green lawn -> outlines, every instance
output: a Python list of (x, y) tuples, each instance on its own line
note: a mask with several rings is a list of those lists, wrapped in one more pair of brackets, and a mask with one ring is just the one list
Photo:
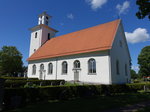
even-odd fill
[(150, 98), (150, 93), (136, 93), (132, 94), (124, 94), (112, 96), (100, 96), (92, 98), (80, 98), (72, 100), (66, 101), (52, 101), (40, 103), (29, 105), (23, 108), (18, 109), (9, 111), (10, 112), (97, 112), (99, 111), (108, 109), (115, 108), (122, 106), (128, 105), (136, 103), (143, 101), (149, 100)]

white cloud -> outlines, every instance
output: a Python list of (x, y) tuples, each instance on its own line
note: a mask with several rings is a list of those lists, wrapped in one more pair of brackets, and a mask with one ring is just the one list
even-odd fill
[(118, 4), (117, 4), (116, 8), (119, 12), (119, 14), (122, 14), (126, 12), (130, 5), (130, 2), (129, 1), (125, 1), (122, 5)]
[(71, 13), (69, 14), (67, 14), (67, 18), (71, 19), (72, 21), (74, 19), (74, 15)]
[(125, 32), (126, 37), (128, 42), (131, 43), (137, 43), (147, 41), (149, 41), (150, 37), (150, 33), (149, 35), (147, 29), (143, 28), (139, 28), (135, 29), (133, 32), (129, 33), (131, 32)]
[(94, 10), (98, 10), (97, 9), (102, 7), (102, 5), (103, 5), (108, 1), (106, 0), (84, 0), (92, 6), (90, 7)]

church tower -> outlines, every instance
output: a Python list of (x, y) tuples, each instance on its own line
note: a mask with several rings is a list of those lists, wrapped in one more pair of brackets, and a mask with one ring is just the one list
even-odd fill
[(45, 43), (47, 42), (45, 41), (47, 41), (54, 37), (56, 32), (58, 32), (58, 31), (50, 27), (48, 26), (50, 26), (50, 22), (51, 16), (50, 16), (45, 12), (43, 12), (43, 13), (39, 15), (38, 21), (38, 25), (32, 28), (30, 28), (31, 33), (30, 46), (29, 56), (30, 56)]

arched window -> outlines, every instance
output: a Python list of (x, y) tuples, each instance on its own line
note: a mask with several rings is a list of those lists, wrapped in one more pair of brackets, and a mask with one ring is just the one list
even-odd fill
[(44, 71), (44, 64), (41, 64), (40, 67), (40, 71)]
[(74, 68), (80, 68), (80, 63), (77, 59), (75, 62), (74, 60)]
[(37, 31), (35, 34), (35, 38), (37, 38)]
[(36, 73), (36, 65), (33, 65), (32, 68), (32, 74), (35, 75)]
[(128, 75), (127, 68), (127, 64), (125, 64), (125, 75), (127, 76)]
[(96, 63), (95, 59), (90, 59), (88, 62), (88, 72), (92, 74), (95, 73), (96, 73)]
[(52, 74), (53, 72), (53, 65), (54, 64), (50, 63), (48, 65), (48, 74)]
[(62, 74), (67, 74), (68, 65), (66, 61), (65, 60), (62, 64)]
[(116, 72), (119, 76), (119, 61), (117, 59), (116, 64)]

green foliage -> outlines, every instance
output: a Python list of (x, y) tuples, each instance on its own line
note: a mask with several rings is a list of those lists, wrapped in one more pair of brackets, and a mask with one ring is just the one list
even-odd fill
[(146, 17), (147, 15), (150, 21), (150, 1), (148, 0), (137, 0), (136, 3), (139, 7), (139, 10), (136, 14), (136, 16), (140, 19), (142, 19)]
[[(53, 100), (66, 100), (71, 99), (84, 97), (87, 98), (93, 98), (97, 96), (107, 96), (107, 97), (111, 96), (111, 98), (112, 98), (116, 95), (128, 93), (135, 93), (140, 90), (143, 90), (144, 86), (150, 87), (150, 83), (133, 83), (135, 84), (130, 84), (124, 85), (126, 84), (120, 85), (86, 85), (68, 86), (62, 85), (64, 86), (43, 86), (39, 88), (34, 87), (34, 88), (29, 87), (23, 88), (5, 88), (4, 102), (6, 107), (9, 107), (12, 97), (16, 96), (21, 98), (21, 104), (19, 105), (29, 104), (33, 103), (46, 101)], [(128, 99), (130, 103), (130, 101), (132, 100)], [(17, 102), (17, 99), (14, 101)], [(34, 84), (33, 86), (35, 86)], [(113, 94), (113, 97), (112, 96)]]
[(60, 100), (76, 98), (81, 97), (89, 97), (99, 95), (111, 95), (119, 93), (125, 93), (130, 92), (128, 86), (124, 85), (85, 85), (83, 86), (79, 85), (77, 86), (51, 86), (47, 87), (45, 86), (37, 88), (32, 88), (28, 87), (24, 88), (5, 88), (5, 96), (8, 98), (14, 96), (20, 96), (24, 98), (23, 101), (27, 101), (29, 102), (33, 100), (39, 100), (44, 101), (42, 100), (47, 100), (47, 101), (52, 99), (56, 100), (56, 99)]
[(144, 90), (144, 88), (146, 88), (150, 89), (150, 83), (144, 82), (142, 83), (137, 83), (127, 84), (127, 85), (130, 89), (131, 90), (139, 91), (140, 90)]
[(0, 75), (4, 75), (13, 76), (17, 75), (17, 74), (22, 72), (23, 71), (22, 67), (23, 65), (22, 58), (22, 54), (18, 51), (16, 47), (12, 46), (3, 46), (1, 50), (0, 51)]
[(5, 85), (4, 83), (5, 88), (25, 88), (23, 87), (27, 88), (31, 88), (41, 86), (50, 86), (61, 85), (63, 83), (64, 85), (65, 81), (63, 80), (36, 80), (36, 77), (35, 79), (33, 78), (25, 79), (27, 78), (11, 78), (13, 79), (9, 78), (7, 80), (6, 78)]
[[(7, 80), (26, 80), (31, 78), (18, 77), (0, 77), (1, 78)], [(39, 79), (35, 78), (34, 79), (38, 80)], [(32, 79), (33, 79), (34, 78), (32, 78)]]
[(137, 73), (132, 69), (130, 71), (131, 75), (131, 79), (137, 79), (138, 77)]
[(67, 82), (63, 85), (68, 86), (76, 86), (80, 84), (76, 83), (73, 83)]
[(145, 46), (147, 47), (144, 47), (138, 57), (138, 63), (140, 66), (139, 65), (140, 70), (139, 71), (139, 75), (143, 77), (144, 76), (150, 76), (150, 46)]

